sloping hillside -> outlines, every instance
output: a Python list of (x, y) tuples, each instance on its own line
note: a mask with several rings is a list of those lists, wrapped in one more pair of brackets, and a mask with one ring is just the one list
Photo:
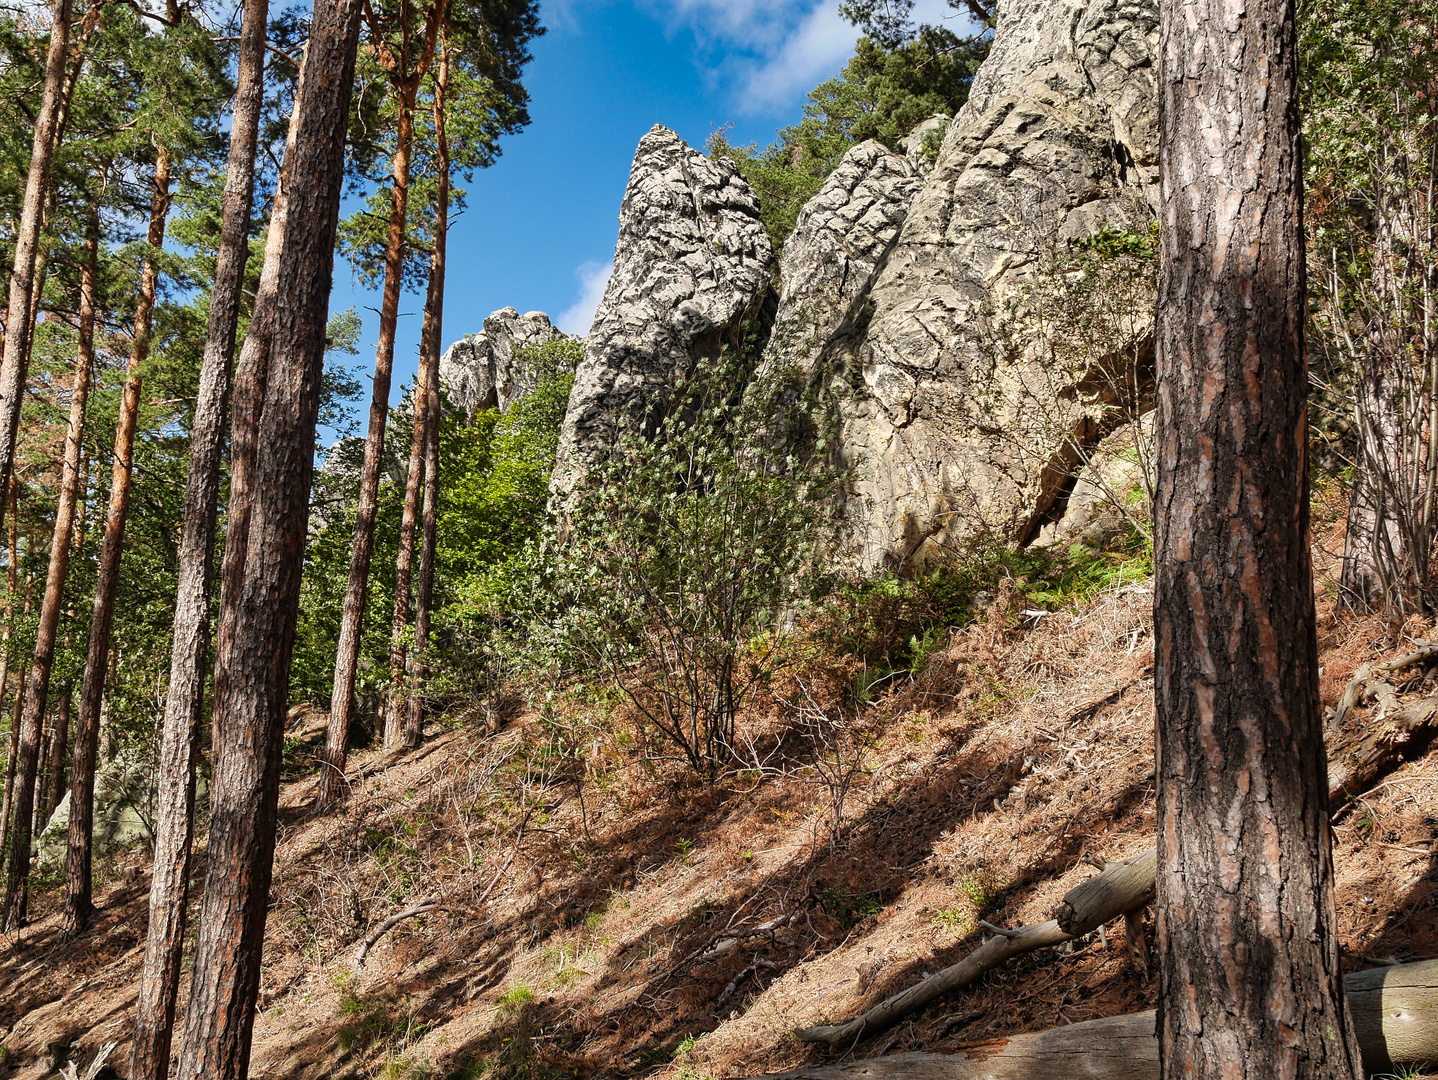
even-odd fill
[[(816, 653), (792, 669), (744, 718), (754, 766), (708, 786), (635, 736), (620, 710), (604, 725), (595, 704), (563, 699), (505, 721), (482, 711), (433, 731), (421, 752), (359, 755), (343, 810), (314, 819), (305, 732), (318, 732), (318, 717), (299, 724), (285, 793), (252, 1075), (271, 1079), (343, 1076), (750, 1076), (832, 1056), (792, 1039), (796, 1026), (845, 1018), (962, 956), (980, 941), (979, 919), (1003, 926), (1045, 920), (1065, 891), (1091, 874), (1085, 855), (1127, 856), (1153, 843), (1151, 589), (1141, 581), (1115, 586), (1078, 609), (1035, 615), (1002, 585), (985, 618), (952, 635), (919, 674), (846, 719), (840, 707), (857, 683), (853, 666)], [(57, 1064), (127, 1037), (144, 931), (147, 860), (139, 851), (104, 872), (103, 916), (89, 938), (60, 946), (53, 914), (42, 917), (0, 953), (0, 1031), (12, 1077), (46, 1077)], [(1337, 816), (1340, 921), (1353, 964), (1438, 954), (1436, 753), (1406, 765)], [(832, 1055), (860, 1058), (913, 1049), (934, 1049), (1152, 1006), (1155, 983), (1125, 951), (1121, 922), (1071, 947), (1019, 957), (970, 988)], [(1429, 629), (1332, 618), (1321, 625), (1324, 703), (1336, 703), (1353, 669)], [(387, 918), (417, 904), (432, 907), (397, 924), (355, 965), (360, 943)], [(38, 911), (54, 911), (55, 894), (35, 897)]]

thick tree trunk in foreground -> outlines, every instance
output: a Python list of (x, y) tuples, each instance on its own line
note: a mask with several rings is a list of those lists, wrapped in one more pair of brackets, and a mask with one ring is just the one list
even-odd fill
[(359, 0), (320, 0), (315, 4), (308, 49), (295, 104), (287, 163), (287, 220), (278, 262), (270, 356), (254, 457), (245, 543), (227, 546), (223, 567), (215, 682), (217, 739), (203, 909), (178, 1077), (182, 1080), (242, 1080), (247, 1074), (273, 865), (280, 758), (307, 521), (335, 239), (344, 168), (344, 146), (362, 6)]
[(1253, 0), (1241, 14), (1222, 0), (1162, 0), (1160, 103), (1162, 262), (1158, 328), (1155, 667), (1159, 833), (1157, 928), (1160, 968), (1159, 1044), (1164, 1078), (1347, 1078), (1362, 1075), (1340, 979), (1308, 529), (1305, 324), (1307, 307), (1293, 0)]
[(439, 368), (442, 335), (450, 180), (450, 162), (445, 122), (445, 104), (449, 67), (447, 40), (441, 49), (434, 108), (437, 180), (436, 224), (426, 308), (426, 330), (421, 346), (428, 350), (428, 416), (426, 445), (421, 556), (416, 600), (414, 644), (407, 661), (408, 706), (406, 720), (406, 744), (411, 747), (420, 746), (424, 711), (428, 636), (432, 611), (438, 504), (440, 407)]
[(45, 80), (35, 124), (20, 223), (16, 237), (5, 327), (3, 361), (0, 365), (0, 490), (6, 489), (11, 476), (34, 325), (32, 314), (36, 300), (37, 263), (40, 253), (46, 206), (49, 200), (53, 157), (64, 109), (69, 41), (73, 9), (72, 0), (54, 0), (50, 41), (46, 59)]
[[(350, 568), (339, 633), (325, 751), (325, 765), (317, 792), (317, 808), (327, 808), (343, 796), (343, 775), (355, 702), (355, 687), (370, 572), (380, 475), (382, 466), (406, 239), (408, 185), (413, 129), (414, 89), (401, 87), (399, 95), (397, 147), (393, 162), (393, 178), (378, 343), (367, 434), (361, 472)], [(387, 747), (395, 741), (387, 724), (383, 740)]]
[(142, 268), (132, 342), (115, 438), (111, 487), (97, 577), (87, 655), (76, 725), (66, 868), (67, 886), (63, 930), (69, 936), (86, 928), (92, 913), (93, 795), (102, 698), (109, 666), (110, 643), (133, 468), (133, 455), (143, 368), (149, 354), (152, 315), (157, 293), (159, 273), (158, 256), (162, 249), (170, 203), (170, 154), (163, 145), (157, 147), (147, 244), (149, 250)]
[[(78, 343), (62, 468), (61, 483), (32, 666), (23, 694), (23, 706), (19, 713), (22, 746), (26, 732), (33, 730), (37, 739), (44, 716), (62, 606), (64, 585), (72, 546), (71, 540), (77, 509), (85, 414), (95, 357), (94, 336), (97, 313), (96, 297), (99, 235), (97, 209), (92, 213), (85, 240), (81, 279)], [(24, 918), (23, 881), (28, 874), (31, 840), (25, 803), (33, 797), (33, 789), (27, 792), (25, 778), (28, 767), (22, 755), (20, 779), (14, 802), (15, 818), (12, 827), (9, 870), (6, 884), (5, 925), (17, 927)], [(70, 699), (67, 689), (61, 712), (66, 730), (59, 734), (58, 749), (62, 758), (69, 725)], [(63, 779), (63, 760), (56, 760), (51, 782)], [(61, 800), (57, 793), (50, 809)]]
[(227, 177), (223, 198), (221, 238), (210, 302), (208, 329), (190, 441), (190, 463), (185, 494), (170, 675), (162, 732), (157, 799), (157, 818), (146, 946), (141, 973), (130, 1062), (131, 1080), (164, 1080), (168, 1076), (176, 1001), (187, 915), (197, 764), (210, 633), (211, 570), (216, 536), (217, 507), (231, 372), (248, 252), (260, 112), (262, 108), (268, 0), (247, 0), (243, 15)]

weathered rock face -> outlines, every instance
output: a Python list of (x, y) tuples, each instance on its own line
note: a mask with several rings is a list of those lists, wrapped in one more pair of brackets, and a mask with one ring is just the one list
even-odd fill
[(1073, 458), (1069, 440), (1095, 442), (1103, 433), (1095, 419), (1092, 371), (1052, 362), (1052, 350), (1016, 310), (1026, 305), (1025, 290), (1055, 242), (1096, 232), (1103, 225), (1143, 229), (1151, 218), (1158, 145), (1155, 76), (1157, 0), (1001, 0), (997, 38), (965, 105), (949, 126), (939, 157), (874, 278), (860, 325), (825, 346), (825, 380), (845, 383), (842, 406), (844, 451), (860, 468), (853, 504), (867, 565), (921, 558), (936, 546), (987, 534), (1027, 541), (1058, 494)]
[(449, 401), (464, 412), (471, 422), (478, 411), (495, 407), (504, 412), (515, 400), (532, 392), (535, 386), (535, 375), (514, 359), (516, 350), (530, 346), (543, 345), (564, 336), (543, 312), (520, 313), (512, 307), (506, 307), (487, 316), (480, 333), (462, 338), (447, 349), (440, 360), (440, 380)]
[(785, 244), (781, 264), (782, 287), (772, 336), (764, 357), (765, 370), (787, 370), (806, 378), (812, 377), (827, 351), (851, 333), (856, 316), (868, 296), (877, 269), (896, 238), (922, 181), (909, 160), (870, 140), (851, 148), (814, 198), (802, 210), (795, 229)]
[(585, 356), (578, 369), (561, 436), (553, 487), (566, 494), (586, 469), (612, 451), (622, 433), (640, 422), (695, 365), (717, 357), (725, 346), (736, 347), (761, 313), (770, 294), (772, 248), (759, 219), (758, 204), (748, 185), (727, 161), (714, 161), (689, 147), (672, 131), (657, 125), (639, 143), (621, 211), (614, 270), (586, 341)]
[(948, 115), (939, 114), (922, 121), (903, 141), (904, 154), (918, 176), (925, 177), (931, 173), (951, 119)]

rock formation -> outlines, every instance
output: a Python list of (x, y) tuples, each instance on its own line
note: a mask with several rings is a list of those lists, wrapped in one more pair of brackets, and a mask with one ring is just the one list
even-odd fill
[(902, 144), (905, 156), (917, 175), (925, 177), (932, 172), (946, 132), (951, 120), (950, 116), (943, 114), (937, 114), (921, 122), (905, 139)]
[(817, 194), (804, 207), (784, 247), (781, 263), (781, 291), (772, 338), (764, 356), (766, 370), (784, 369), (807, 378), (814, 374), (824, 352), (851, 331), (859, 310), (866, 299), (876, 270), (897, 236), (921, 183), (911, 162), (871, 140), (851, 148)]
[[(1091, 368), (1053, 362), (1054, 349), (1023, 309), (1026, 289), (1057, 242), (1096, 233), (1104, 224), (1142, 230), (1151, 221), (1158, 148), (1155, 67), (1157, 8), (1155, 0), (1001, 0), (996, 40), (965, 105), (949, 125), (937, 162), (917, 195), (894, 244), (877, 268), (863, 311), (824, 346), (824, 380), (842, 384), (842, 449), (859, 470), (851, 504), (867, 565), (924, 558), (936, 547), (987, 534), (1025, 542), (1062, 491), (1075, 458), (1071, 442), (1094, 443), (1102, 436), (1101, 396)], [(816, 266), (789, 267), (786, 248), (785, 296), (796, 294)], [(1142, 357), (1143, 343), (1129, 343), (1121, 350)], [(848, 250), (846, 237), (829, 243), (829, 250)], [(870, 236), (854, 231), (853, 240), (871, 246)]]
[(464, 337), (450, 346), (440, 359), (440, 380), (450, 403), (463, 411), (471, 422), (478, 411), (494, 408), (504, 411), (517, 399), (531, 392), (536, 384), (534, 374), (515, 361), (515, 351), (524, 347), (546, 344), (563, 336), (544, 312), (529, 312), (522, 315), (511, 306), (493, 313), (485, 319), (480, 333)]
[(562, 430), (553, 487), (567, 494), (584, 471), (611, 451), (625, 430), (665, 401), (669, 390), (700, 364), (717, 357), (725, 347), (737, 347), (762, 314), (770, 294), (772, 248), (760, 221), (756, 197), (730, 162), (712, 160), (688, 146), (674, 132), (657, 125), (639, 143), (622, 207), (613, 273), (590, 330)]

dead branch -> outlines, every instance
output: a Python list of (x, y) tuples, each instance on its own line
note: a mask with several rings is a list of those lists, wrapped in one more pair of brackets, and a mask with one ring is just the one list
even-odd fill
[[(1016, 930), (1002, 930), (992, 927), (996, 934), (963, 960), (890, 997), (848, 1023), (799, 1030), (795, 1035), (800, 1041), (836, 1044), (856, 1039), (865, 1033), (880, 1030), (941, 996), (973, 982), (990, 969), (1016, 955), (1061, 944), (1091, 931), (1097, 926), (1145, 906), (1152, 899), (1156, 869), (1156, 848), (1133, 857), (1106, 863), (1104, 871), (1066, 893), (1054, 920)], [(1063, 928), (1065, 922), (1074, 932)]]
[(1401, 763), (1425, 752), (1438, 734), (1438, 697), (1429, 697), (1402, 706), (1368, 723), (1362, 729), (1341, 738), (1329, 749), (1329, 803), (1335, 807), (1370, 788), (1379, 777)]
[(1434, 658), (1438, 658), (1438, 644), (1420, 643), (1420, 648), (1397, 658), (1377, 665), (1364, 665), (1357, 669), (1345, 690), (1333, 717), (1328, 726), (1330, 731), (1338, 727), (1349, 712), (1372, 690), (1378, 688), (1369, 684), (1383, 681), (1378, 677), (1396, 672)]
[[(769, 1077), (765, 1080), (1028, 1080), (1041, 1075), (1093, 1076), (1114, 1080), (1158, 1080), (1159, 1070), (1153, 1011), (1096, 1020), (959, 1047), (953, 1054), (913, 1053), (801, 1069)], [(1422, 1067), (1438, 1060), (1438, 960), (1368, 970), (1345, 977), (1345, 984), (1365, 1070), (1371, 1075), (1401, 1068)]]

